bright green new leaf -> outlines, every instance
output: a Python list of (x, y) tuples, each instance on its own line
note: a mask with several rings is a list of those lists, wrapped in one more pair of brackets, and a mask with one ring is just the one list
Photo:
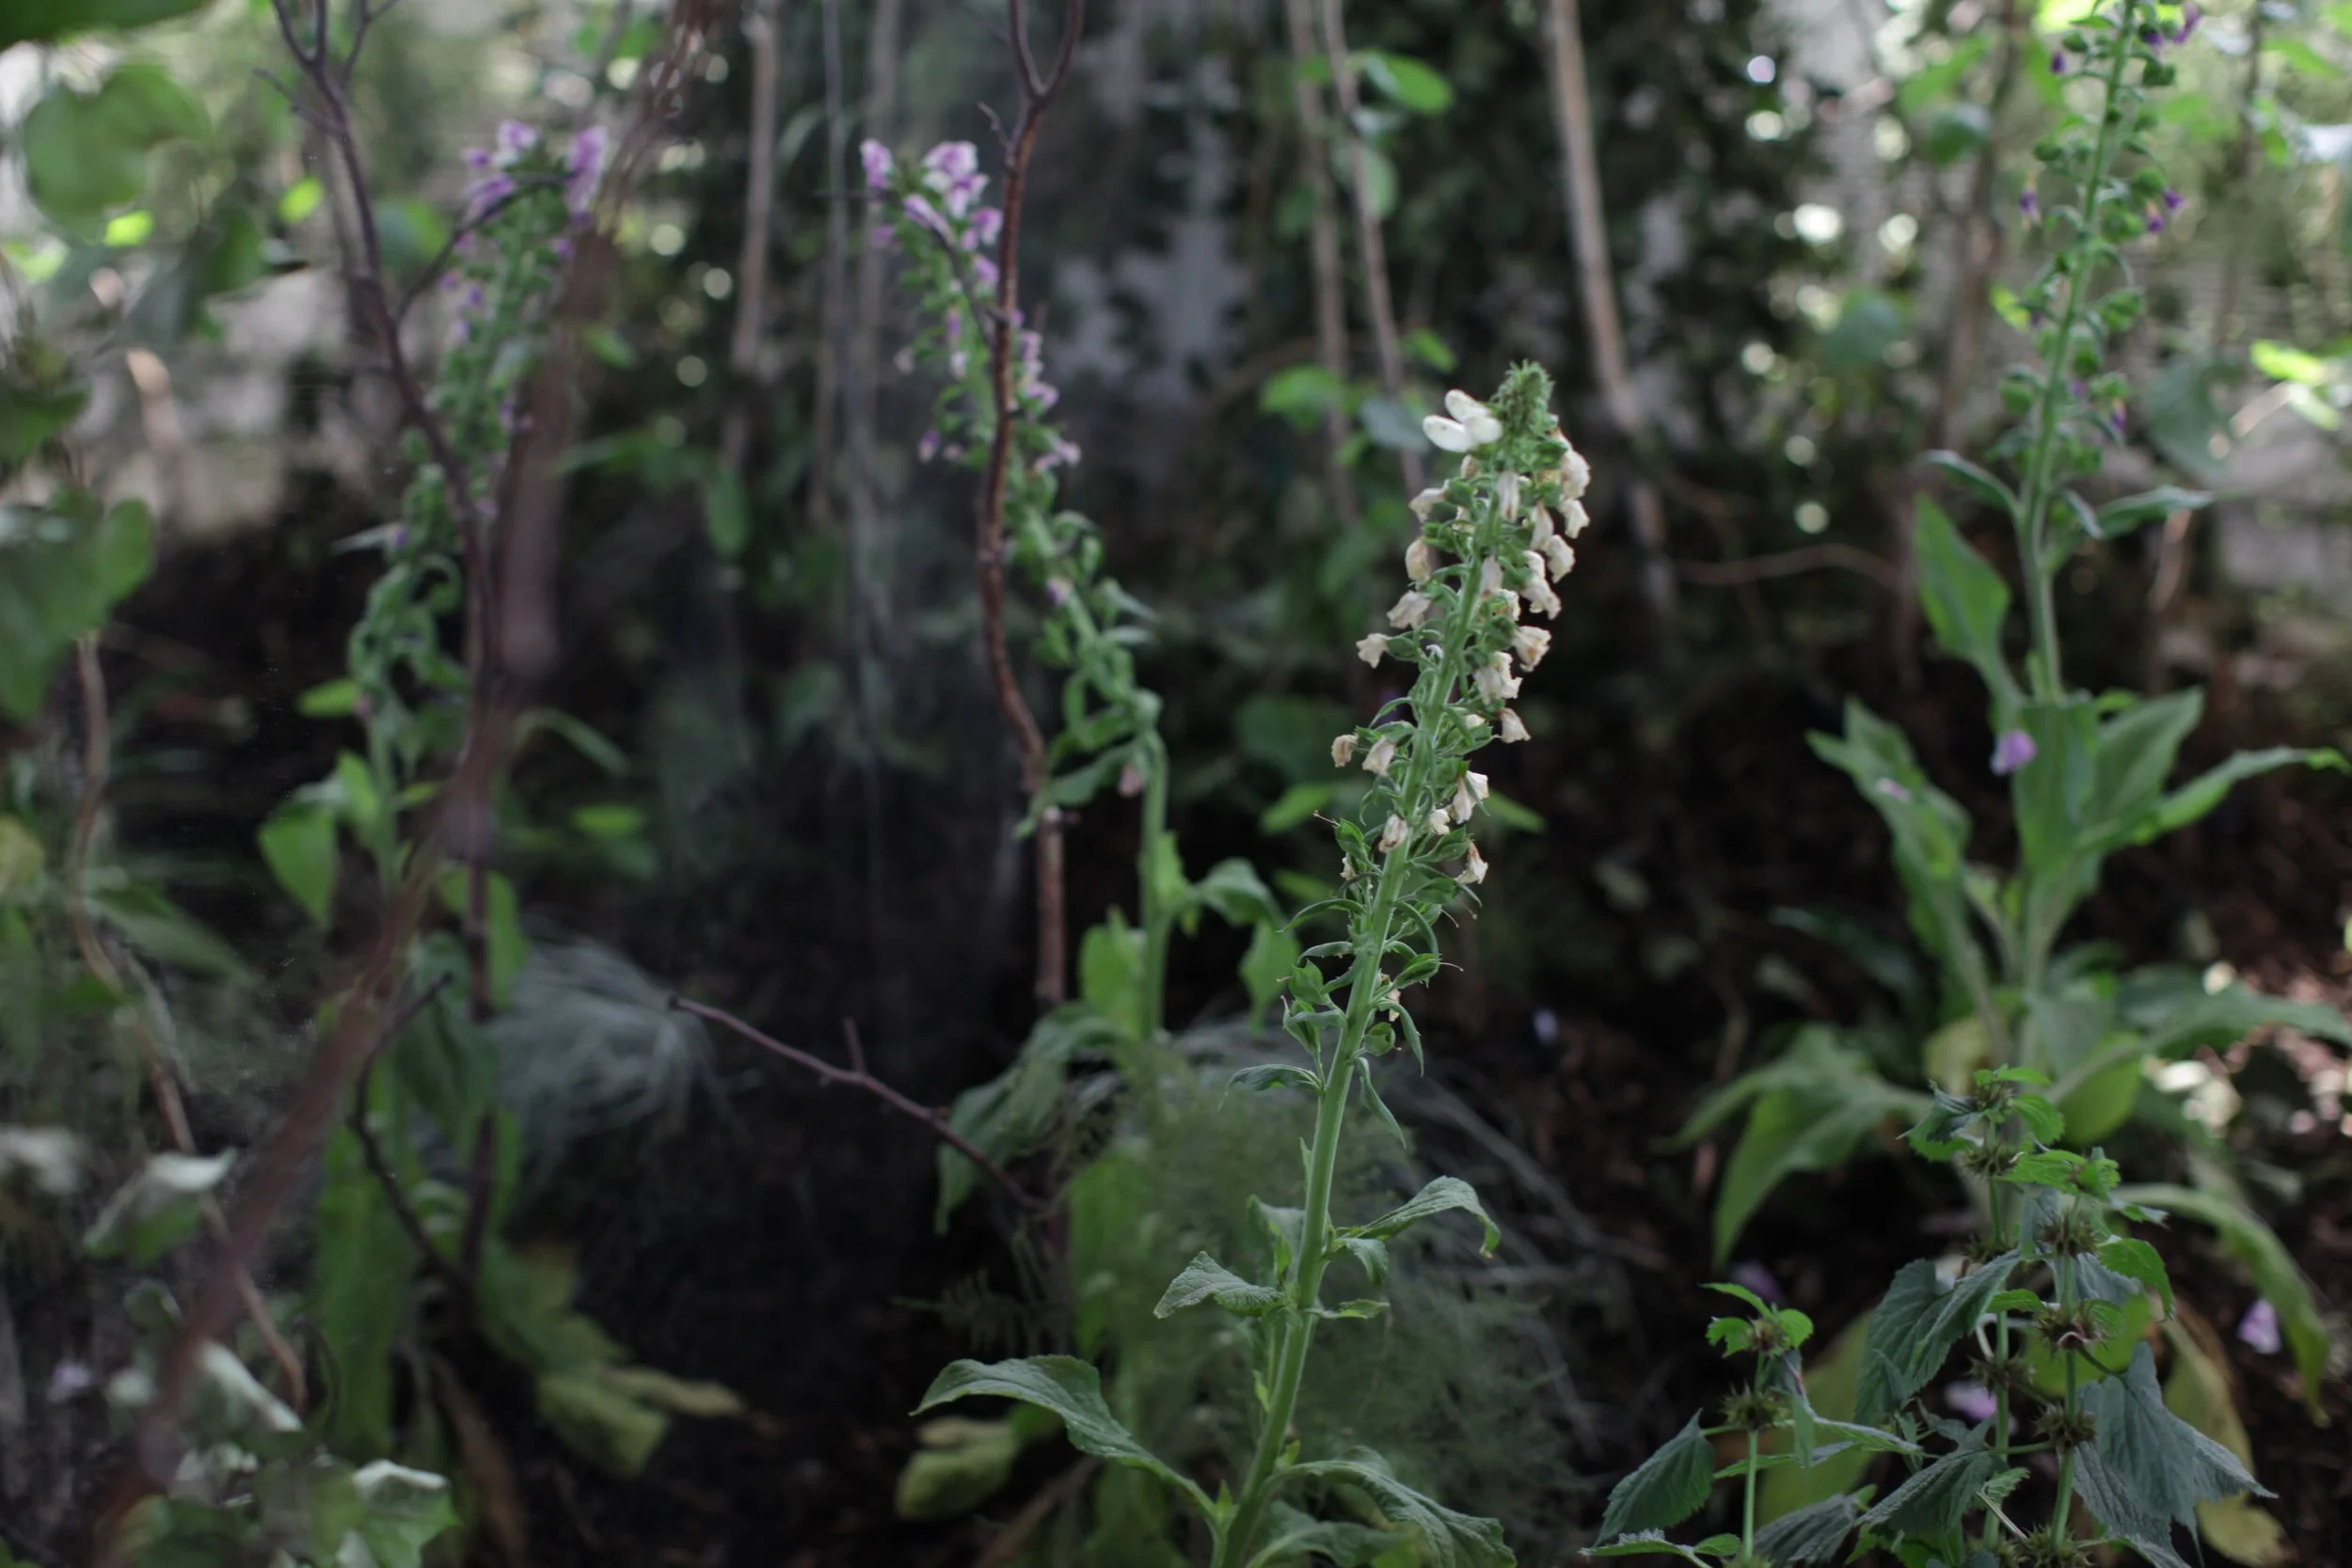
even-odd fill
[(1323, 1480), (1354, 1487), (1371, 1496), (1386, 1516), (1418, 1535), (1425, 1568), (1512, 1568), (1517, 1560), (1505, 1543), (1500, 1522), (1460, 1513), (1441, 1506), (1396, 1479), (1375, 1453), (1357, 1449), (1342, 1459), (1303, 1464), (1291, 1468), (1286, 1475), (1303, 1480)]
[(2312, 387), (2324, 385), (2328, 375), (2327, 362), (2317, 356), (2284, 343), (2269, 340), (2258, 340), (2249, 346), (2249, 355), (2255, 369), (2275, 380)]
[(1345, 382), (1319, 365), (1304, 364), (1288, 367), (1269, 377), (1260, 389), (1258, 404), (1260, 411), (1285, 419), (1302, 430), (1319, 420), (1327, 410), (1345, 407), (1347, 389)]
[(63, 229), (94, 237), (110, 211), (136, 200), (147, 184), (147, 150), (167, 139), (202, 139), (210, 131), (204, 110), (160, 68), (135, 62), (116, 69), (94, 94), (83, 94), (62, 86), (52, 88), (26, 117), (20, 130), (27, 187), (37, 205)]
[(2149, 1243), (2132, 1238), (2117, 1238), (2102, 1244), (2098, 1253), (2099, 1263), (2115, 1273), (2137, 1282), (2158, 1294), (2169, 1317), (2174, 1310), (2172, 1289), (2161, 1256)]
[(894, 1513), (904, 1520), (926, 1521), (959, 1517), (998, 1492), (1009, 1481), (1024, 1444), (1014, 1424), (947, 1418), (927, 1423), (916, 1432), (920, 1446), (901, 1471), (894, 1494)]
[(975, 1397), (1006, 1398), (1037, 1406), (1060, 1417), (1071, 1443), (1082, 1451), (1151, 1474), (1182, 1492), (1205, 1517), (1216, 1513), (1202, 1489), (1147, 1450), (1111, 1413), (1104, 1401), (1098, 1370), (1089, 1364), (1068, 1356), (1051, 1355), (987, 1364), (959, 1359), (941, 1372), (915, 1409), (916, 1414), (957, 1400)]
[(1155, 1318), (1166, 1318), (1180, 1310), (1209, 1301), (1240, 1317), (1256, 1318), (1280, 1309), (1285, 1302), (1281, 1291), (1243, 1280), (1204, 1251), (1198, 1253), (1171, 1281), (1152, 1311)]
[(1452, 105), (1455, 93), (1444, 73), (1410, 56), (1367, 50), (1357, 56), (1368, 80), (1388, 97), (1414, 114), (1440, 115)]
[(340, 870), (337, 820), (332, 811), (321, 801), (297, 798), (280, 806), (260, 828), (257, 840), (262, 858), (277, 880), (321, 927), (330, 925), (333, 901)]
[(1473, 1214), (1484, 1227), (1483, 1252), (1491, 1253), (1500, 1243), (1501, 1232), (1485, 1210), (1475, 1191), (1468, 1182), (1451, 1176), (1433, 1179), (1412, 1198), (1364, 1226), (1348, 1227), (1344, 1234), (1378, 1240), (1392, 1238), (1419, 1221), (1450, 1211), (1462, 1211)]
[(1702, 1508), (1713, 1487), (1714, 1450), (1701, 1429), (1701, 1418), (1694, 1414), (1681, 1430), (1638, 1468), (1621, 1480), (1611, 1493), (1598, 1534), (1606, 1540), (1639, 1531), (1662, 1530), (1679, 1523)]

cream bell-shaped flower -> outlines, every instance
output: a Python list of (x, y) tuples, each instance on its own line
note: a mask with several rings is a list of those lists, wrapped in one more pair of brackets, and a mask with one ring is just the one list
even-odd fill
[(1451, 831), (1452, 823), (1448, 813), (1443, 807), (1432, 810), (1427, 820), (1427, 831), (1434, 836), (1441, 837)]
[(1430, 581), (1435, 570), (1434, 553), (1425, 539), (1416, 538), (1408, 546), (1405, 553), (1405, 564), (1409, 579), (1418, 585)]
[(1497, 483), (1498, 502), (1502, 515), (1506, 521), (1517, 521), (1520, 508), (1521, 477), (1517, 471), (1504, 472)]
[(1591, 470), (1588, 463), (1572, 446), (1568, 446), (1561, 462), (1562, 487), (1566, 498), (1572, 499), (1581, 497), (1589, 488)]
[(1464, 868), (1456, 877), (1457, 883), (1467, 886), (1484, 882), (1487, 870), (1487, 864), (1474, 843), (1467, 847), (1466, 863)]
[(1390, 770), (1397, 752), (1396, 742), (1392, 738), (1382, 737), (1370, 749), (1361, 766), (1368, 772), (1385, 776)]
[(1452, 803), (1452, 814), (1456, 822), (1466, 823), (1474, 813), (1478, 803), (1486, 799), (1488, 793), (1488, 782), (1486, 775), (1467, 770), (1457, 783)]
[(1408, 506), (1417, 519), (1425, 523), (1437, 506), (1444, 501), (1444, 491), (1438, 486), (1425, 489), (1413, 498)]
[(1576, 552), (1565, 539), (1555, 536), (1544, 542), (1541, 547), (1542, 559), (1549, 563), (1550, 578), (1556, 581), (1573, 570), (1576, 561)]
[(1542, 541), (1552, 536), (1556, 531), (1555, 519), (1549, 510), (1539, 502), (1532, 508), (1530, 517), (1531, 531), (1534, 542), (1540, 546)]
[(1549, 651), (1552, 634), (1541, 628), (1522, 626), (1515, 633), (1513, 639), (1513, 651), (1525, 670), (1533, 671)]
[(1335, 736), (1331, 742), (1330, 752), (1334, 767), (1345, 768), (1353, 759), (1357, 745), (1357, 736), (1351, 732)]
[(1498, 736), (1503, 743), (1517, 743), (1530, 738), (1530, 733), (1514, 710), (1505, 707), (1498, 717)]
[(1562, 529), (1568, 538), (1573, 539), (1580, 536), (1590, 524), (1589, 515), (1580, 500), (1567, 499), (1562, 509)]
[(1389, 652), (1389, 640), (1386, 635), (1375, 632), (1366, 636), (1355, 645), (1357, 654), (1368, 666), (1376, 668), (1382, 657)]
[(1376, 846), (1377, 849), (1384, 854), (1391, 851), (1404, 845), (1410, 837), (1410, 829), (1403, 817), (1392, 814), (1388, 819)]
[(1502, 567), (1500, 558), (1489, 556), (1482, 562), (1479, 590), (1482, 596), (1503, 593)]
[(1388, 619), (1391, 626), (1404, 630), (1418, 628), (1426, 618), (1435, 602), (1429, 595), (1416, 591), (1406, 591), (1388, 612)]
[(1511, 674), (1509, 658), (1506, 654), (1497, 653), (1489, 663), (1476, 671), (1472, 675), (1473, 684), (1481, 698), (1488, 703), (1498, 705), (1517, 695), (1521, 683)]
[(1549, 583), (1537, 575), (1527, 586), (1526, 592), (1530, 600), (1542, 614), (1549, 618), (1556, 618), (1565, 606)]

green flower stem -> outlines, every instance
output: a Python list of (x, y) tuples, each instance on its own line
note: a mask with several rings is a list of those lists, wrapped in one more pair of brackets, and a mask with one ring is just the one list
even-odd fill
[[(2077, 1450), (2071, 1445), (2061, 1456), (2052, 1519), (2053, 1528), (2071, 1538), (2071, 1516)], [(2078, 1354), (2070, 1350), (2062, 1354), (2065, 1375), (2064, 1409), (2070, 1430), (2079, 1410)], [(2062, 1257), (2056, 1260), (2061, 1310), (2071, 1315), (2077, 1304), (2073, 1259)]]
[(2024, 573), (2030, 590), (2028, 604), (2034, 657), (2029, 673), (2037, 697), (2055, 702), (2063, 691), (2059, 651), (2055, 625), (2053, 575), (2045, 568), (2046, 534), (2053, 483), (2051, 471), (2060, 421), (2060, 396), (2071, 377), (2072, 345), (2100, 242), (2098, 221), (2107, 171), (2116, 154), (2122, 118), (2117, 109), (2132, 51), (2140, 0), (2125, 0), (2106, 83), (2101, 125), (2086, 177), (2079, 231), (2070, 245), (2075, 257), (2067, 263), (2067, 295), (2055, 340), (2056, 346), (2036, 405), (2036, 441), (2024, 474), (2017, 521)]
[(1746, 1433), (1747, 1464), (1743, 1479), (1744, 1486), (1741, 1540), (1741, 1560), (1743, 1563), (1753, 1561), (1755, 1557), (1756, 1490), (1756, 1462), (1758, 1455), (1758, 1434), (1753, 1427)]
[[(1404, 881), (1413, 866), (1417, 831), (1380, 861), (1369, 916), (1354, 935), (1348, 1002), (1337, 1048), (1326, 1070), (1309, 1163), (1299, 1252), (1263, 1421), (1234, 1516), (1213, 1560), (1214, 1568), (1235, 1568), (1246, 1562), (1268, 1507), (1303, 1377), (1329, 1243), (1331, 1195), (1346, 1105), (1359, 1056), (1379, 1003), (1389, 989), (1381, 969)], [(1451, 708), (1461, 663), (1458, 638), (1466, 634), (1475, 602), (1478, 559), (1461, 569), (1463, 586), (1448, 611), (1441, 657), (1434, 673), (1416, 685), (1431, 695), (1413, 699), (1417, 739), (1406, 758), (1399, 812), (1411, 823), (1430, 790), (1430, 759), (1437, 750), (1435, 725)]]
[(1166, 996), (1168, 956), (1177, 911), (1166, 906), (1155, 868), (1166, 860), (1173, 860), (1177, 853), (1168, 827), (1169, 762), (1165, 743), (1155, 729), (1147, 731), (1141, 744), (1145, 780), (1138, 866), (1138, 893), (1144, 939), (1142, 1034), (1146, 1039), (1157, 1038), (1166, 1029)]

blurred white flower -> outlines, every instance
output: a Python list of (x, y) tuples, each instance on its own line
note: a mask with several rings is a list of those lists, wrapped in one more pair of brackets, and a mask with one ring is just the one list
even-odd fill
[(1353, 758), (1357, 745), (1357, 736), (1351, 732), (1335, 736), (1331, 743), (1330, 753), (1334, 767), (1345, 767)]

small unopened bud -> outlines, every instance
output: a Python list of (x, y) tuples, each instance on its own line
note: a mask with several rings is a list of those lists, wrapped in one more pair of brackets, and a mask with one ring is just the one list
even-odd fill
[(1407, 630), (1419, 627), (1436, 602), (1428, 595), (1416, 591), (1407, 591), (1388, 612), (1388, 619), (1392, 627)]
[(1355, 645), (1358, 656), (1369, 666), (1376, 668), (1382, 657), (1389, 650), (1389, 640), (1387, 636), (1375, 632), (1366, 636)]
[(1404, 845), (1410, 837), (1410, 829), (1403, 817), (1392, 814), (1388, 819), (1377, 844), (1378, 850), (1383, 853), (1391, 852)]
[(1514, 710), (1505, 707), (1498, 717), (1498, 736), (1504, 743), (1517, 743), (1530, 738), (1530, 733)]
[(1333, 766), (1343, 768), (1348, 765), (1353, 759), (1357, 745), (1357, 736), (1351, 732), (1335, 736), (1331, 743), (1330, 751)]
[(1531, 626), (1521, 626), (1513, 635), (1513, 650), (1524, 669), (1531, 671), (1536, 667), (1548, 652), (1551, 640), (1551, 633), (1543, 629)]
[(1366, 755), (1361, 766), (1368, 772), (1385, 776), (1390, 770), (1397, 752), (1396, 742), (1391, 737), (1383, 737), (1376, 741)]
[(1487, 864), (1474, 843), (1467, 847), (1466, 864), (1455, 879), (1461, 884), (1467, 886), (1484, 882), (1487, 869)]
[(1435, 564), (1433, 553), (1425, 539), (1416, 538), (1408, 546), (1405, 553), (1405, 564), (1409, 579), (1417, 584), (1428, 582), (1434, 574)]

